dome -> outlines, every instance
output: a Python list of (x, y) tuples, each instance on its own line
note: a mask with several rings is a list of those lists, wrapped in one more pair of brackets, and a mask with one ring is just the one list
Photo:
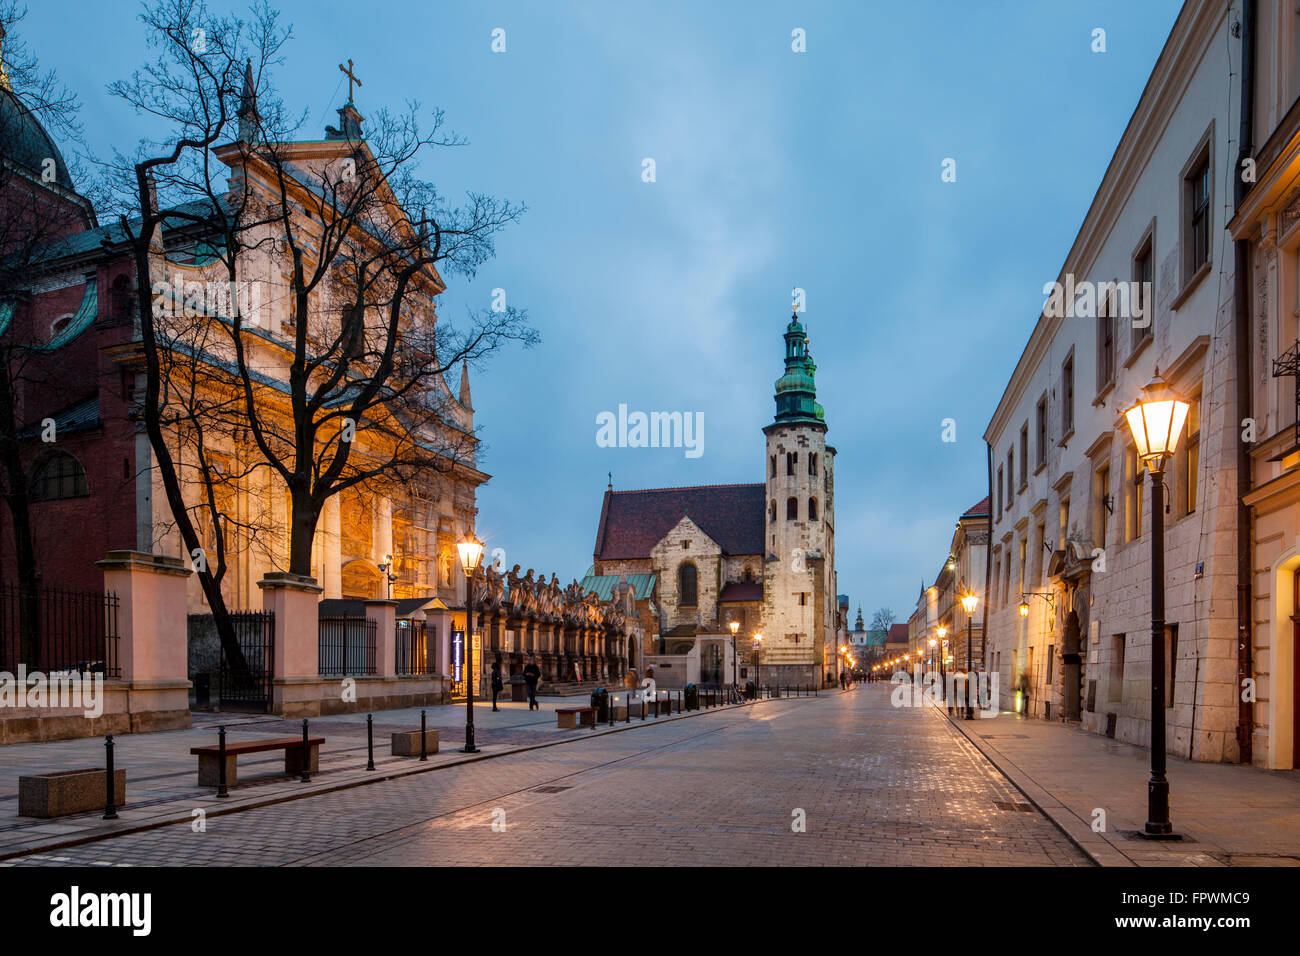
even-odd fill
[(18, 99), (10, 90), (0, 87), (0, 139), (5, 145), (0, 150), (0, 157), (24, 169), (39, 179), (43, 172), (47, 158), (55, 161), (55, 181), (59, 186), (71, 191), (75, 191), (67, 166), (60, 151), (39, 121)]

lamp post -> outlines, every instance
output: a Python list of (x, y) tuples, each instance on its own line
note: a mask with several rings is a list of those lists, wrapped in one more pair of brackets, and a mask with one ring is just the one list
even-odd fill
[(483, 545), (472, 534), (457, 545), (461, 562), (466, 578), (466, 637), (465, 652), (467, 663), (464, 675), (466, 683), (466, 725), (464, 753), (476, 753), (473, 713), (473, 634), (474, 630), (473, 611), (473, 579), (482, 557)]
[(391, 599), (391, 587), (397, 576), (392, 572), (393, 562), (393, 555), (390, 553), (384, 555), (384, 563), (378, 565), (378, 570), (385, 576), (387, 583), (387, 589), (386, 593), (387, 599)]
[(946, 642), (947, 627), (943, 625), (939, 625), (936, 629), (939, 640), (938, 650), (939, 662), (939, 670), (941, 685), (943, 693), (943, 698), (950, 711), (951, 709), (951, 703), (948, 699), (945, 670)]
[(733, 619), (729, 623), (729, 627), (732, 639), (733, 655), (733, 685), (738, 685), (738, 663), (736, 641), (737, 634), (740, 626), (739, 622)]
[(974, 719), (974, 710), (970, 698), (971, 674), (973, 663), (972, 657), (973, 649), (973, 616), (979, 600), (975, 593), (969, 592), (960, 599), (967, 616), (967, 653), (966, 700), (965, 715), (966, 719)]
[(1166, 777), (1165, 726), (1164, 569), (1163, 472), (1166, 461), (1173, 455), (1190, 406), (1175, 394), (1160, 376), (1157, 368), (1153, 378), (1143, 390), (1136, 404), (1125, 412), (1138, 454), (1150, 474), (1152, 543), (1151, 550), (1151, 631), (1152, 635), (1150, 684), (1151, 702), (1151, 775), (1148, 785), (1148, 817), (1142, 836), (1154, 839), (1178, 839), (1169, 817), (1169, 785)]
[(755, 684), (757, 693), (761, 693), (761, 665), (760, 660), (761, 644), (762, 636), (760, 632), (753, 635), (753, 643), (752, 647), (754, 655), (755, 667)]

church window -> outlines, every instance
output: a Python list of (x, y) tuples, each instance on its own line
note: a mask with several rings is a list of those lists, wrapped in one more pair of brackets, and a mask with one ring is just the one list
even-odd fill
[(697, 570), (694, 565), (684, 564), (679, 568), (678, 577), (678, 605), (685, 607), (694, 607), (697, 603)]
[(55, 500), (89, 496), (85, 471), (80, 462), (70, 454), (62, 452), (56, 452), (44, 460), (33, 473), (31, 484), (31, 500), (36, 501)]
[(777, 517), (777, 504), (774, 498), (770, 502), (769, 514), (770, 512), (770, 520), (774, 522)]
[(818, 455), (815, 453), (811, 453), (809, 457), (809, 475), (816, 476), (817, 474)]
[(786, 474), (790, 476), (795, 475), (795, 467), (797, 463), (797, 452), (793, 453), (787, 453), (786, 458)]
[(776, 477), (776, 456), (770, 456), (770, 477)]
[(808, 519), (811, 521), (817, 520), (818, 516), (818, 506), (817, 499), (814, 497), (809, 499), (808, 508)]
[(799, 598), (799, 606), (807, 606), (807, 592), (800, 592), (798, 596)]
[(797, 520), (797, 498), (791, 496), (787, 501), (787, 520)]
[(743, 575), (743, 580), (746, 582), (751, 582), (754, 580), (752, 568), (747, 566), (744, 570)]

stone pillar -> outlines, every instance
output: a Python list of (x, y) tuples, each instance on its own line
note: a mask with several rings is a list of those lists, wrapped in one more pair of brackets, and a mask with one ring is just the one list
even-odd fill
[(318, 677), (318, 601), (323, 589), (317, 585), (314, 578), (283, 572), (273, 572), (267, 574), (257, 585), (262, 590), (264, 610), (274, 612), (275, 619), (274, 675), (277, 680), (288, 678)]
[(388, 677), (396, 675), (396, 600), (366, 600), (365, 605), (367, 618), (376, 621), (377, 626), (376, 641), (376, 676)]
[(122, 679), (128, 681), (184, 681), (188, 708), (187, 581), (192, 571), (178, 558), (135, 551), (112, 551), (96, 564), (103, 572), (105, 591), (114, 593), (118, 600), (119, 665)]

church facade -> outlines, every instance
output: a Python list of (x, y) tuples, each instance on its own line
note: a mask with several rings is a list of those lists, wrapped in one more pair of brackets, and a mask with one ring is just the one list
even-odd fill
[[(765, 684), (807, 685), (835, 680), (839, 616), (834, 558), (834, 448), (826, 443), (827, 424), (815, 392), (815, 365), (808, 351), (806, 331), (795, 313), (785, 332), (785, 373), (776, 383), (774, 420), (765, 427), (764, 482), (622, 491), (606, 490), (594, 549), (593, 576), (651, 575), (658, 630), (647, 634), (646, 659), (666, 679), (665, 658), (691, 659), (692, 677), (707, 685), (760, 679)], [(739, 624), (734, 639), (729, 624)]]

